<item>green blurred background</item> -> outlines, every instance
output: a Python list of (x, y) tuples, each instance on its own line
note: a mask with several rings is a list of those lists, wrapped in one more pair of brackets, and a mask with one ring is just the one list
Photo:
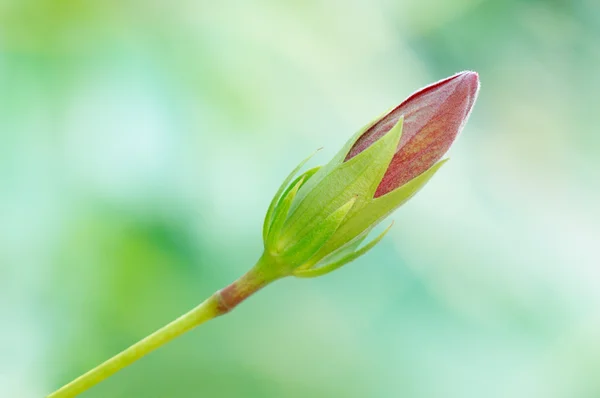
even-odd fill
[(261, 292), (231, 314), (207, 324), (164, 347), (82, 395), (86, 397), (256, 397), (600, 398), (600, 264), (598, 253), (600, 210), (600, 133), (597, 126), (600, 103), (600, 3), (596, 0), (278, 1), (0, 0), (0, 397), (40, 397), (158, 328), (244, 272), (261, 254), (261, 220), (274, 191), (289, 170), (316, 148), (325, 147), (311, 164), (325, 163), (357, 128), (422, 86), (466, 68), (479, 71), (483, 89), (469, 123), (450, 153), (452, 159), (416, 198), (393, 215), (396, 224), (386, 239), (367, 256), (326, 277), (314, 280), (283, 280)]

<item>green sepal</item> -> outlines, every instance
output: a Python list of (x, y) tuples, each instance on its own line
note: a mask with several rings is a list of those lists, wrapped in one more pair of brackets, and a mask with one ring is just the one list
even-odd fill
[(429, 169), (400, 187), (380, 197), (373, 199), (359, 210), (349, 215), (343, 224), (315, 257), (317, 260), (322, 259), (330, 253), (345, 245), (352, 239), (367, 229), (371, 228), (380, 222), (392, 212), (407, 201), (422, 188), (448, 159), (444, 159), (434, 165)]
[[(328, 254), (325, 258), (316, 261), (318, 262), (325, 263), (333, 262), (338, 260), (355, 251), (364, 241), (368, 235), (372, 228), (369, 228), (362, 233), (358, 236), (341, 247)], [(319, 259), (316, 255), (314, 259)]]
[[(347, 155), (358, 139), (367, 131), (381, 120), (395, 108), (395, 106), (393, 106), (369, 122), (360, 129), (347, 141), (330, 162), (323, 166), (321, 170), (309, 181), (305, 185), (307, 186), (298, 193), (296, 202), (300, 203), (311, 191), (317, 185), (338, 166), (344, 162)], [(402, 124), (403, 118), (401, 118), (397, 124)], [(295, 204), (292, 209), (292, 212), (295, 208)]]
[[(310, 182), (330, 166), (324, 166), (300, 191), (295, 203), (290, 211), (289, 221), (285, 227), (282, 238), (286, 246), (314, 229), (322, 220), (353, 197), (356, 197), (356, 202), (351, 211), (352, 214), (359, 213), (364, 206), (371, 202), (375, 192), (395, 152), (402, 133), (402, 117), (391, 130), (365, 150), (348, 161), (337, 165), (315, 185)], [(301, 200), (301, 192), (310, 190), (306, 196)]]
[[(296, 184), (300, 179), (304, 179), (300, 187), (304, 186), (307, 182), (322, 166), (317, 166), (313, 168), (306, 171), (302, 174), (297, 177), (290, 183), (281, 196), (284, 197)], [(277, 205), (274, 207), (277, 208)], [(296, 194), (296, 198), (297, 200), (297, 196)]]
[(273, 251), (273, 245), (278, 238), (288, 216), (289, 210), (294, 199), (300, 187), (303, 183), (305, 179), (305, 176), (301, 176), (297, 182), (292, 187), (282, 198), (276, 207), (273, 214), (273, 221), (267, 233), (267, 236), (265, 240), (265, 248)]
[(372, 201), (372, 207), (378, 209), (378, 213), (383, 213), (380, 217), (384, 217), (391, 213), (395, 208), (405, 203), (421, 189), (433, 176), (450, 158), (446, 158), (436, 163), (427, 170), (400, 187), (380, 197), (376, 198)]
[(319, 225), (314, 228), (298, 242), (289, 247), (289, 251), (282, 249), (286, 253), (282, 255), (282, 260), (291, 264), (304, 264), (326, 243), (344, 221), (347, 215), (352, 208), (356, 201), (356, 197), (354, 197), (334, 211), (322, 221)]
[(361, 248), (346, 255), (336, 260), (315, 268), (309, 269), (296, 269), (292, 274), (297, 277), (308, 278), (321, 276), (331, 272), (353, 261), (366, 253), (379, 243), (391, 228), (393, 225), (393, 221), (383, 232), (370, 242)]
[(265, 241), (269, 232), (269, 229), (272, 223), (272, 219), (275, 208), (287, 187), (289, 191), (288, 183), (289, 184), (298, 172), (321, 148), (319, 148), (314, 152), (306, 158), (295, 168), (292, 171), (286, 178), (281, 185), (274, 196), (269, 206), (264, 220), (263, 227), (263, 241)]

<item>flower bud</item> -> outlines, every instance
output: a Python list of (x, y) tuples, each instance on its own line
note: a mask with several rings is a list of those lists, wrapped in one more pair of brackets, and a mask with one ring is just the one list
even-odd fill
[(426, 87), (416, 92), (378, 121), (357, 139), (345, 159), (346, 161), (359, 154), (380, 138), (396, 124), (400, 118), (404, 118), (402, 136), (392, 160), (374, 196), (381, 196), (404, 184), (428, 169), (445, 154), (465, 123), (477, 96), (479, 82), (477, 72), (462, 72)]
[(269, 207), (263, 228), (265, 254), (288, 273), (301, 277), (311, 277), (325, 274), (359, 257), (381, 240), (389, 228), (364, 247), (358, 248), (371, 229), (413, 195), (429, 180), (445, 161), (440, 161), (464, 125), (476, 99), (479, 86), (478, 75), (474, 72), (462, 72), (417, 91), (403, 102), (359, 131), (328, 164), (308, 170), (294, 180), (296, 174), (309, 159), (304, 160), (283, 183)]

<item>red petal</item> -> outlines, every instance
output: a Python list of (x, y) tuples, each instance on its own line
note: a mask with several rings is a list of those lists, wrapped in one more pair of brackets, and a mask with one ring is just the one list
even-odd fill
[(413, 94), (397, 107), (391, 111), (359, 138), (349, 152), (346, 158), (348, 160), (357, 155), (388, 132), (398, 121), (404, 115), (403, 133), (396, 152), (374, 196), (381, 196), (404, 184), (428, 169), (446, 153), (464, 124), (476, 98), (479, 85), (478, 75), (474, 72), (462, 72), (424, 88)]

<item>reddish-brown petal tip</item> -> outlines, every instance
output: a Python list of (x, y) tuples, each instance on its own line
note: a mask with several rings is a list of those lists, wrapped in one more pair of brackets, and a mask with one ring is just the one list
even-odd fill
[(346, 161), (363, 151), (389, 131), (397, 123), (401, 116), (404, 116), (403, 130), (401, 139), (396, 152), (374, 196), (381, 196), (399, 187), (428, 169), (445, 154), (462, 128), (474, 104), (479, 87), (479, 78), (476, 72), (464, 71), (432, 84), (414, 93), (372, 126), (357, 140), (347, 155)]

